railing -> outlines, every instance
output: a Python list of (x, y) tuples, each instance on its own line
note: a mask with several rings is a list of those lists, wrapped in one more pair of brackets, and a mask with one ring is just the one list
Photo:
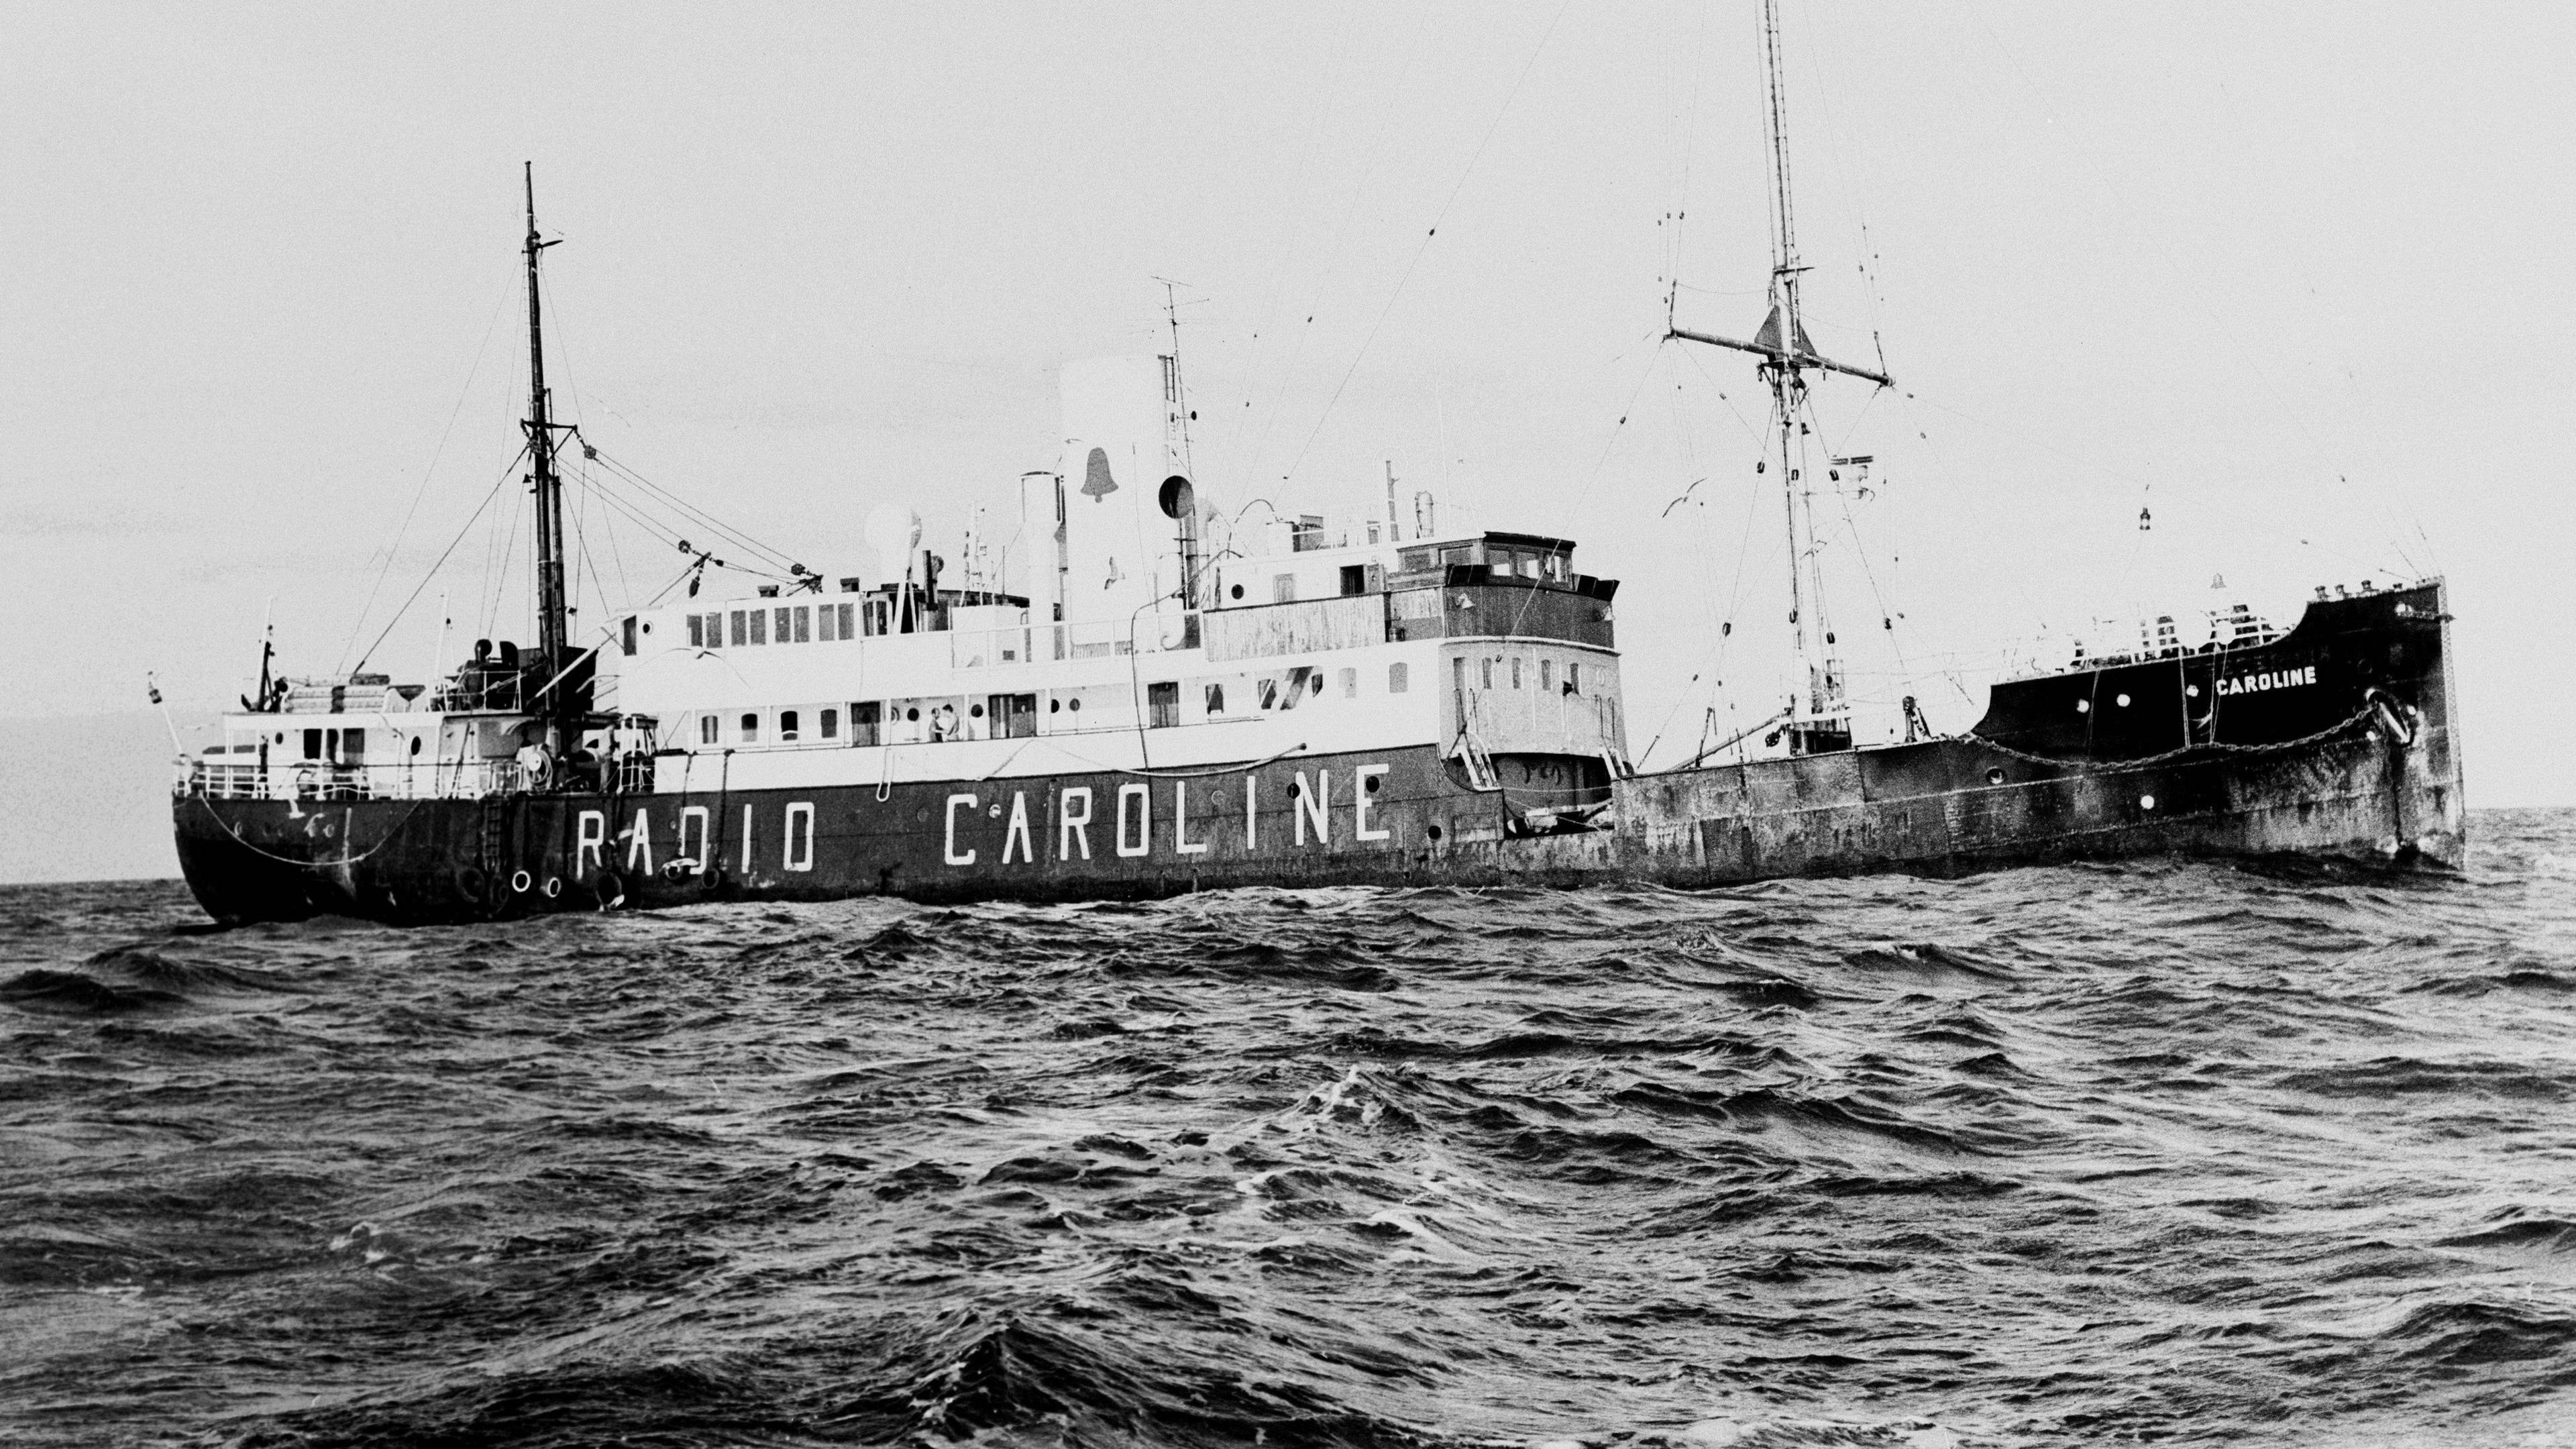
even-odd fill
[[(265, 765), (207, 758), (184, 761), (174, 782), (174, 793), (214, 799), (282, 800), (340, 802), (391, 799), (475, 798), (526, 791), (532, 782), (528, 771), (514, 760), (359, 765), (300, 762)], [(650, 757), (642, 757), (641, 777), (631, 774), (636, 756), (620, 757), (621, 785), (635, 789), (629, 782), (640, 777), (643, 789), (650, 790)]]

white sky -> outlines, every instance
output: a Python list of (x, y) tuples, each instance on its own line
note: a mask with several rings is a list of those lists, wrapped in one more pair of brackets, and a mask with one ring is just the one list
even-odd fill
[[(271, 599), (289, 671), (325, 673), (376, 632), (509, 461), (525, 364), (517, 288), (520, 161), (536, 162), (559, 402), (612, 455), (829, 575), (873, 567), (860, 522), (881, 501), (913, 503), (947, 543), (969, 504), (1054, 461), (1056, 365), (1160, 344), (1160, 276), (1180, 278), (1203, 486), (1313, 510), (1379, 497), (1385, 459), (1456, 521), (1576, 537), (1585, 570), (1617, 577), (1636, 747), (1665, 723), (1686, 743), (1710, 700), (1749, 723), (1771, 706), (1782, 626), (1777, 501), (1757, 492), (1750, 358), (1653, 344), (1677, 256), (1685, 325), (1749, 336), (1767, 264), (1754, 3), (1267, 7), (9, 7), (0, 16), (0, 550), (18, 605), (3, 713), (72, 715), (135, 707), (152, 668), (179, 705), (210, 708), (246, 686)], [(1909, 664), (1954, 663), (1969, 689), (2008, 644), (2145, 601), (2211, 602), (2210, 574), (2261, 601), (2437, 563), (2451, 578), (2473, 804), (2576, 803), (2574, 611), (2558, 578), (2571, 521), (2571, 8), (2558, 6), (1792, 4), (1791, 132), (1814, 337), (1826, 352), (1887, 361), (1903, 395), (1829, 382), (1820, 404), (1836, 447), (1880, 457), (1834, 616), (1855, 640), (1895, 610)], [(678, 556), (632, 532), (590, 540), (610, 601), (666, 583)], [(459, 648), (493, 612), (478, 529), (450, 565)], [(376, 657), (405, 678), (429, 666), (437, 582)], [(1974, 721), (1959, 690), (1924, 686), (1937, 727)], [(371, 606), (378, 564), (416, 495), (420, 507)]]

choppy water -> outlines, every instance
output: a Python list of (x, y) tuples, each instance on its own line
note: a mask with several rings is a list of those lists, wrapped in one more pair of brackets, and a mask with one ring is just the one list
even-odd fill
[(1804, 882), (1718, 892), (1234, 892), (1138, 907), (740, 907), (402, 933), (341, 922), (212, 933), (175, 885), (0, 890), (0, 1439), (32, 1443), (793, 1445), (981, 1438), (1040, 1444), (1585, 1444), (2576, 1443), (2576, 813), (2484, 814), (2466, 878), (2394, 878), (2195, 863), (2020, 871), (1961, 881)]

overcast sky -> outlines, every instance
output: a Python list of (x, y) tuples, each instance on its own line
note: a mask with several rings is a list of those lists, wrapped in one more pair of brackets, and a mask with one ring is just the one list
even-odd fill
[[(920, 507), (938, 543), (1022, 471), (1055, 464), (1054, 368), (1067, 359), (1162, 346), (1161, 277), (1178, 278), (1200, 481), (1223, 497), (1325, 512), (1382, 498), (1386, 460), (1456, 521), (1576, 537), (1585, 570), (1618, 578), (1634, 750), (1768, 712), (1779, 683), (1782, 547), (1747, 357), (1655, 343), (1676, 272), (1683, 324), (1743, 336), (1759, 323), (1767, 254), (1754, 3), (1394, 6), (1330, 1), (1279, 7), (11, 6), (0, 19), (0, 554), (19, 600), (5, 713), (74, 715), (137, 707), (150, 669), (183, 707), (211, 708), (247, 686), (271, 601), (290, 673), (350, 663), (471, 517), (516, 449), (525, 360), (517, 276), (521, 161), (536, 163), (559, 405), (614, 458), (826, 574), (873, 566), (861, 520), (888, 499)], [(2572, 9), (2562, 6), (1791, 4), (1790, 132), (1817, 345), (1893, 371), (1894, 393), (1836, 380), (1819, 390), (1829, 442), (1880, 461), (1829, 542), (1864, 693), (1909, 674), (1939, 728), (1965, 728), (2011, 647), (2098, 615), (2246, 597), (2282, 608), (2312, 585), (2444, 570), (2452, 581), (2472, 804), (2575, 803), (2570, 504)], [(370, 666), (425, 674), (445, 588), (459, 639), (532, 631), (478, 523)], [(668, 584), (678, 555), (588, 512), (592, 613)]]

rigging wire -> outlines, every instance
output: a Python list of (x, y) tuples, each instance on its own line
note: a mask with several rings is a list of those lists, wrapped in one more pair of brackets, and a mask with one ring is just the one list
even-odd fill
[(501, 313), (511, 299), (516, 287), (505, 287), (498, 298), (460, 393), (392, 541), (386, 546), (377, 576), (352, 627), (341, 657), (345, 663), (357, 640), (413, 522), (474, 385)]
[(457, 533), (413, 590), (350, 672), (361, 669), (399, 622), (412, 603), (416, 601), (430, 580), (462, 541), (509, 480), (509, 475), (519, 464), (515, 457), (502, 471), (500, 476), (486, 493), (474, 512), (459, 529)]
[(1292, 477), (1309, 452), (1422, 259), (1506, 115), (1573, 0), (1564, 0), (1502, 101), (1488, 127), (1397, 282), (1377, 318), (1362, 341), (1297, 456), (1282, 478)]

